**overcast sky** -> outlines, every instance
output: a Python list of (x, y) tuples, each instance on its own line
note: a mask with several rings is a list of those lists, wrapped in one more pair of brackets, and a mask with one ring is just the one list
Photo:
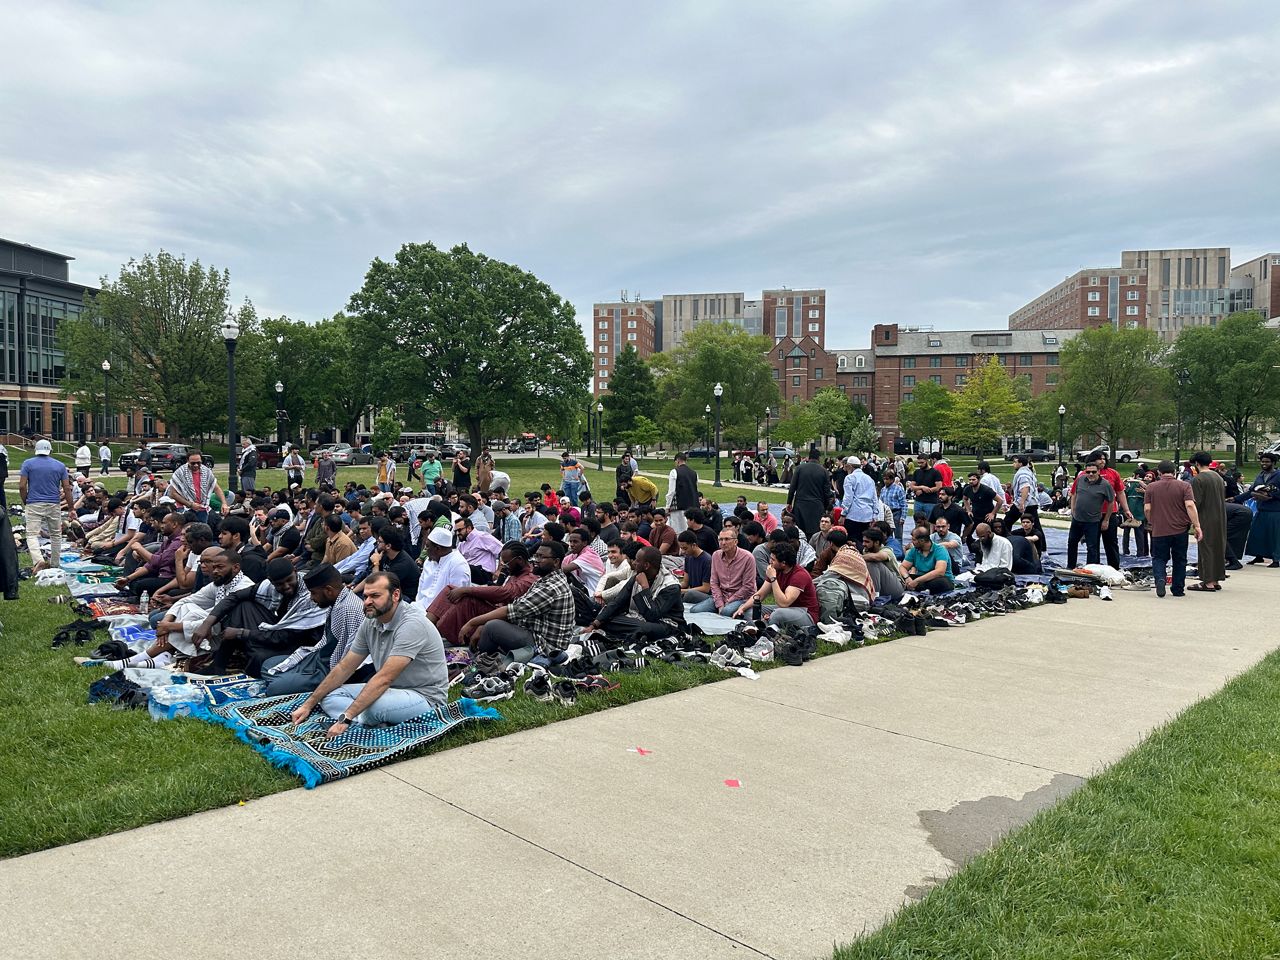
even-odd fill
[(876, 321), (933, 323), (940, 328), (1005, 327), (1008, 313), (1080, 267), (1118, 264), (1121, 248), (1231, 245), (1234, 263), (1280, 247), (1278, 27), (1266, 3), (1128, 3), (652, 2), (636, 6), (594, 3), (23, 3), (4, 1), (11, 30), (0, 81), (7, 118), (0, 130), (0, 235), (77, 256), (71, 277), (91, 284), (132, 257), (163, 248), (230, 270), (236, 297), (250, 297), (262, 313), (314, 320), (343, 308), (374, 256), (391, 257), (403, 242), (461, 243), (534, 272), (588, 316), (591, 302), (641, 294), (820, 286), (828, 289), (828, 347), (862, 347)]

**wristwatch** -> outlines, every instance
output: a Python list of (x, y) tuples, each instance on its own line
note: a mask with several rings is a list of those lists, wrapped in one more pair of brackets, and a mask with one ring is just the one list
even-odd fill
[(339, 717), (334, 721), (337, 723), (341, 723), (346, 725), (350, 725), (353, 721), (347, 717), (345, 713), (340, 713)]

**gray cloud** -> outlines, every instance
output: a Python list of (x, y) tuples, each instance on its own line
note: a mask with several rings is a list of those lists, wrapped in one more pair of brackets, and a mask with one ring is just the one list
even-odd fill
[(598, 4), (521, 5), (510, 1), (437, 11), (420, 4), (75, 4), (55, 1), (22, 8), (23, 35), (0, 82), (11, 121), (0, 128), (0, 195), (5, 197), (4, 235), (77, 255), (76, 277), (87, 281), (159, 246), (230, 269), (235, 290), (266, 310), (314, 320), (343, 307), (373, 256), (390, 256), (404, 241), (464, 242), (534, 271), (585, 312), (622, 288), (645, 293), (819, 285), (829, 288), (831, 345), (861, 346), (872, 323), (892, 318), (947, 327), (1001, 326), (1010, 311), (1078, 267), (1116, 263), (1122, 247), (1231, 244), (1236, 260), (1279, 246), (1272, 162), (1280, 135), (1272, 61), (1280, 31), (1255, 4), (1166, 4), (1158, 12), (1137, 3), (789, 3), (659, 3), (625, 11)]

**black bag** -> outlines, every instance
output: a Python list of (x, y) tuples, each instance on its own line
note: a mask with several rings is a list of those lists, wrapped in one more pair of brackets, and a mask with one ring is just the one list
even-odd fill
[(578, 626), (589, 626), (595, 619), (601, 608), (587, 593), (584, 587), (572, 576), (567, 577), (573, 599), (575, 610), (575, 621)]
[(997, 568), (983, 571), (975, 575), (973, 581), (975, 588), (992, 590), (996, 590), (1013, 584), (1015, 580), (1012, 574), (1004, 569)]

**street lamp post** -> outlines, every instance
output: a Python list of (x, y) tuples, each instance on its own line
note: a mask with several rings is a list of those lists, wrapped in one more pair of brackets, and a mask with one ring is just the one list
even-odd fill
[(234, 493), (237, 489), (238, 441), (238, 431), (236, 417), (236, 390), (234, 357), (237, 339), (240, 331), (238, 324), (232, 315), (228, 315), (222, 327), (222, 334), (227, 347), (228, 381), (228, 490)]
[(983, 455), (984, 438), (981, 434), (985, 431), (985, 411), (981, 406), (975, 410), (978, 422), (979, 435), (977, 449), (977, 456), (980, 461)]
[(287, 421), (287, 412), (284, 408), (283, 399), (284, 384), (278, 379), (274, 386), (277, 398), (276, 418), (277, 422), (277, 444), (283, 459), (285, 440), (285, 425)]
[(102, 439), (108, 439), (113, 431), (108, 428), (108, 420), (110, 408), (109, 399), (109, 375), (111, 368), (109, 360), (104, 359), (101, 366), (104, 376), (104, 393), (102, 427)]
[(765, 442), (764, 447), (766, 453), (769, 446), (769, 434), (770, 430), (771, 408), (767, 406), (764, 412), (765, 416)]
[(1065, 470), (1065, 464), (1063, 454), (1065, 440), (1064, 439), (1064, 421), (1066, 410), (1065, 405), (1060, 404), (1058, 409), (1059, 423), (1058, 449), (1060, 469)]
[(602, 424), (603, 404), (599, 401), (596, 405), (596, 431), (597, 467), (598, 471), (603, 471), (603, 455)]
[(721, 464), (720, 452), (721, 438), (721, 411), (723, 388), (721, 383), (717, 382), (713, 391), (716, 402), (715, 445), (715, 476), (713, 486), (722, 487), (720, 474)]
[(1177, 424), (1176, 442), (1174, 462), (1180, 476), (1181, 466), (1182, 420), (1181, 408), (1182, 394), (1191, 381), (1190, 371), (1184, 368), (1177, 372), (1177, 381), (1179, 389), (1175, 393)]
[(711, 405), (706, 404), (704, 414), (704, 436), (705, 440), (704, 455), (704, 463), (710, 464), (711, 428)]

